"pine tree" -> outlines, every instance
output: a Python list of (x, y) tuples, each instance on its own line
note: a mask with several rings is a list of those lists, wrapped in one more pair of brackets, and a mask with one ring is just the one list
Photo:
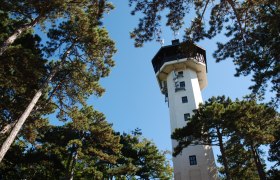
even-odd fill
[[(252, 155), (240, 141), (240, 138), (233, 135), (232, 135), (229, 140), (225, 142), (225, 153), (227, 156), (228, 168), (230, 172), (232, 175), (232, 179), (237, 180), (245, 180), (249, 179), (254, 180), (258, 180), (259, 178), (257, 172), (257, 170), (254, 163)], [(218, 157), (218, 162), (222, 164), (223, 166), (223, 161), (220, 155)], [(223, 167), (219, 170), (222, 175), (225, 174), (224, 169)]]
[(15, 19), (20, 20), (15, 29), (13, 33), (6, 35), (4, 40), (0, 41), (1, 42), (0, 51), (0, 57), (13, 42), (25, 32), (32, 29), (35, 25), (40, 24), (44, 30), (45, 28), (45, 24), (48, 22), (54, 23), (52, 24), (55, 25), (57, 21), (62, 21), (70, 19), (74, 15), (72, 14), (90, 13), (94, 16), (100, 18), (103, 16), (104, 11), (108, 11), (113, 8), (112, 4), (104, 0), (93, 1), (89, 0), (78, 0), (80, 1), (72, 0), (52, 0), (44, 1), (14, 0), (3, 0), (1, 2), (0, 11), (8, 13), (11, 18)]
[(120, 158), (116, 161), (118, 162), (110, 168), (109, 171), (112, 177), (119, 179), (126, 177), (130, 179), (138, 179), (136, 178), (145, 179), (165, 179), (167, 180), (172, 178), (172, 170), (168, 162), (165, 157), (165, 153), (161, 152), (157, 148), (154, 143), (142, 137), (142, 133), (138, 128), (130, 134), (124, 133), (120, 136), (121, 138), (120, 142), (122, 146)]
[(111, 125), (107, 123), (103, 114), (92, 109), (92, 107), (85, 107), (81, 109), (74, 107), (68, 117), (70, 122), (62, 126), (47, 125), (40, 128), (40, 133), (35, 142), (31, 145), (27, 145), (21, 141), (17, 141), (5, 157), (5, 163), (1, 163), (0, 170), (3, 179), (16, 179), (20, 178), (37, 179), (39, 178), (48, 179), (135, 179), (139, 178), (144, 179), (172, 179), (172, 169), (165, 157), (166, 153), (160, 152), (156, 146), (150, 141), (142, 137), (142, 132), (137, 129), (131, 134), (122, 133), (122, 135), (114, 132)]
[(232, 179), (230, 171), (226, 152), (225, 147), (225, 138), (230, 135), (230, 133), (227, 128), (226, 123), (227, 123), (224, 115), (226, 108), (230, 105), (231, 101), (230, 99), (223, 96), (217, 98), (213, 97), (207, 101), (206, 101), (204, 105), (200, 104), (199, 108), (196, 110), (194, 110), (194, 114), (191, 118), (187, 123), (185, 127), (177, 129), (176, 128), (171, 137), (171, 138), (178, 141), (178, 146), (174, 148), (173, 156), (176, 156), (183, 151), (182, 150), (190, 145), (195, 145), (199, 144), (204, 145), (214, 145), (219, 146), (221, 153), (221, 160), (224, 167), (224, 172), (226, 176), (226, 179)]
[[(116, 163), (119, 154), (122, 146), (119, 142), (121, 138), (113, 132), (112, 126), (105, 120), (105, 116), (91, 107), (83, 107), (81, 110), (74, 106), (68, 118), (69, 123), (62, 126), (58, 126), (48, 125), (44, 126), (39, 129), (40, 133), (35, 142), (31, 147), (25, 146), (18, 150), (12, 149), (7, 155), (6, 161), (11, 163), (5, 163), (5, 166), (0, 167), (4, 179), (20, 178), (35, 179), (41, 178), (46, 179), (62, 179), (83, 178), (90, 179), (93, 177), (97, 177), (94, 179), (102, 179), (104, 173), (106, 172), (98, 171), (96, 168), (100, 162), (112, 163), (112, 164)], [(12, 164), (18, 164), (17, 168)], [(20, 145), (12, 146), (17, 148)]]
[(278, 130), (275, 131), (275, 137), (274, 141), (270, 144), (269, 156), (269, 160), (273, 162), (276, 162), (275, 167), (276, 167), (280, 166), (280, 132), (280, 128), (279, 126)]
[[(51, 98), (57, 98), (56, 104), (60, 111), (61, 120), (66, 113), (68, 108), (76, 103), (80, 103), (84, 105), (85, 99), (95, 92), (96, 95), (100, 95), (105, 91), (100, 86), (98, 82), (100, 78), (108, 75), (111, 67), (115, 64), (114, 63), (111, 56), (115, 53), (114, 42), (109, 38), (108, 33), (105, 28), (100, 26), (100, 22), (104, 11), (108, 10), (109, 6), (99, 6), (99, 4), (95, 4), (88, 9), (84, 9), (73, 14), (69, 18), (66, 22), (61, 22), (60, 25), (49, 30), (48, 36), (50, 40), (47, 44), (44, 49), (47, 55), (50, 57), (55, 55), (60, 57), (60, 59), (50, 65), (50, 70), (48, 76), (44, 78), (44, 82), (37, 91), (25, 110), (19, 118), (9, 136), (1, 147), (0, 156), (0, 161), (2, 159), (15, 138), (20, 129), (44, 92), (48, 92)], [(67, 68), (69, 68), (63, 76), (60, 76), (63, 72)], [(49, 84), (52, 89), (48, 88)]]
[[(1, 99), (0, 104), (0, 142), (2, 143), (4, 139), (12, 127), (17, 121), (17, 119), (22, 112), (22, 109), (28, 104), (36, 90), (38, 89), (47, 73), (47, 61), (43, 57), (42, 52), (40, 49), (40, 40), (39, 36), (30, 34), (32, 32), (27, 32), (14, 42), (14, 46), (9, 49), (4, 55), (0, 57), (1, 62), (0, 67), (0, 95)], [(44, 109), (37, 110), (37, 112), (31, 114), (29, 123), (27, 123), (22, 132), (22, 138), (27, 138), (31, 143), (36, 138), (37, 134), (36, 129), (48, 122), (43, 116), (52, 112), (54, 108), (51, 101), (44, 95), (37, 105), (44, 107)], [(1, 35), (11, 32), (13, 28), (12, 24), (16, 24), (18, 22), (9, 19), (7, 14), (3, 13), (0, 13), (0, 23)]]
[[(276, 138), (275, 133), (279, 128), (279, 117), (277, 112), (272, 108), (265, 104), (257, 104), (255, 100), (232, 101), (223, 97), (213, 97), (203, 104), (201, 104), (197, 110), (194, 110), (194, 114), (183, 128), (176, 129), (172, 136), (172, 138), (178, 141), (178, 145), (174, 150), (174, 155), (181, 153), (182, 149), (194, 144), (218, 145), (220, 147), (221, 155), (219, 160), (224, 167), (221, 171), (225, 176), (226, 179), (230, 179), (239, 178), (241, 171), (244, 177), (247, 173), (248, 177), (251, 173), (253, 179), (254, 171), (255, 168), (260, 179), (266, 179), (266, 174), (264, 170), (264, 165), (262, 161), (260, 146), (272, 143)], [(249, 154), (251, 159), (247, 161), (244, 160), (244, 156)], [(240, 162), (245, 163), (247, 167), (238, 166)], [(254, 167), (251, 166), (253, 162)]]
[(231, 131), (243, 141), (243, 146), (247, 147), (251, 153), (256, 167), (257, 168), (260, 179), (266, 179), (266, 176), (263, 163), (261, 159), (260, 151), (259, 147), (262, 145), (267, 145), (271, 143), (275, 140), (275, 133), (278, 129), (280, 120), (276, 111), (272, 108), (267, 105), (263, 104), (257, 104), (256, 101), (250, 100), (245, 100), (243, 101), (237, 101), (231, 104), (228, 109), (226, 113), (228, 121), (228, 126)]

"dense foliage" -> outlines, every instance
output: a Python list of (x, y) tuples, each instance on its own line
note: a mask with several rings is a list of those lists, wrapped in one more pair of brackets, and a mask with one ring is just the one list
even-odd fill
[(165, 154), (160, 152), (152, 142), (140, 136), (141, 132), (129, 134), (124, 133), (123, 135), (114, 132), (111, 125), (107, 123), (103, 114), (94, 110), (91, 106), (82, 109), (74, 108), (71, 114), (72, 121), (62, 126), (47, 125), (39, 128), (40, 134), (32, 144), (28, 144), (24, 141), (18, 140), (8, 153), (4, 161), (0, 166), (0, 173), (3, 179), (17, 179), (21, 178), (32, 179), (37, 179), (41, 178), (46, 179), (68, 179), (72, 178), (77, 179), (130, 179), (134, 178), (149, 179), (171, 179), (172, 175), (172, 170), (168, 162), (165, 157)]
[(159, 151), (155, 145), (150, 141), (142, 137), (142, 133), (137, 129), (130, 134), (124, 133), (119, 137), (121, 137), (120, 142), (123, 146), (121, 151), (121, 155), (120, 159), (118, 159), (117, 163), (112, 171), (113, 175), (114, 173), (116, 177), (126, 177), (129, 179), (137, 178), (138, 177), (141, 179), (172, 179), (172, 169), (169, 164), (165, 157), (165, 153)]
[[(71, 0), (29, 1), (13, 1), (5, 0), (0, 3), (0, 128), (0, 141), (2, 145), (0, 155), (0, 179), (126, 179), (130, 178), (135, 179), (139, 178), (146, 179), (171, 179), (172, 172), (164, 153), (160, 152), (152, 142), (140, 136), (141, 132), (137, 130), (138, 134), (121, 134), (114, 131), (111, 124), (107, 122), (103, 114), (95, 110), (86, 102), (91, 95), (100, 96), (106, 91), (99, 83), (100, 78), (108, 76), (111, 69), (114, 65), (113, 56), (116, 51), (114, 43), (106, 29), (102, 24), (103, 14), (109, 11), (113, 8), (112, 4), (105, 0), (92, 1), (88, 0), (75, 1)], [(41, 27), (34, 30), (34, 26)], [(137, 152), (137, 156), (134, 156), (133, 152)]]
[[(197, 110), (194, 110), (194, 114), (183, 128), (176, 129), (172, 136), (172, 138), (178, 141), (178, 145), (174, 151), (174, 155), (181, 153), (182, 149), (194, 144), (202, 144), (215, 145), (219, 146), (221, 153), (219, 160), (224, 167), (219, 171), (225, 175), (225, 179), (242, 179), (257, 177), (261, 179), (266, 179), (266, 175), (260, 147), (262, 145), (267, 145), (271, 144), (272, 157), (276, 155), (274, 152), (278, 152), (276, 147), (274, 147), (275, 142), (279, 142), (279, 138), (277, 134), (280, 128), (279, 124), (280, 124), (279, 114), (272, 108), (265, 104), (258, 104), (253, 100), (232, 101), (231, 99), (223, 97), (214, 97), (205, 102), (205, 104), (201, 104)], [(272, 158), (273, 161), (277, 161), (277, 159)]]
[[(38, 35), (34, 35), (30, 32), (28, 32), (16, 40), (14, 44), (4, 55), (0, 56), (1, 63), (0, 64), (0, 99), (1, 97), (0, 106), (0, 127), (1, 131), (0, 142), (2, 143), (6, 133), (11, 129), (11, 127), (15, 122), (32, 98), (36, 90), (40, 88), (43, 80), (47, 74), (47, 60), (43, 58), (42, 52), (40, 49), (40, 38)], [(31, 114), (30, 119), (27, 123), (22, 132), (25, 138), (31, 142), (36, 138), (36, 129), (47, 123), (47, 120), (42, 116), (51, 113), (54, 109), (52, 102), (47, 96), (43, 96), (43, 98), (38, 102), (38, 106), (43, 107)], [(8, 14), (4, 13), (0, 13), (0, 32), (1, 30), (0, 40), (13, 30), (13, 24), (17, 23), (17, 22), (8, 18)]]
[[(99, 84), (99, 78), (108, 76), (110, 69), (114, 64), (112, 57), (115, 52), (114, 42), (110, 38), (108, 33), (101, 23), (103, 13), (110, 9), (109, 3), (102, 1), (103, 5), (89, 1), (85, 1), (82, 7), (70, 6), (75, 10), (73, 15), (66, 12), (67, 16), (61, 21), (59, 16), (53, 16), (53, 26), (46, 27), (47, 33), (46, 43), (41, 45), (39, 53), (49, 60), (46, 70), (45, 68), (46, 73), (41, 80), (42, 81), (34, 91), (29, 102), (23, 106), (27, 107), (19, 111), (19, 116), (12, 120), (14, 124), (11, 123), (7, 126), (14, 126), (8, 137), (4, 142), (0, 150), (0, 162), (24, 123), (34, 109), (44, 109), (37, 104), (42, 96), (46, 94), (48, 102), (53, 101), (58, 113), (59, 120), (67, 121), (69, 111), (73, 105), (85, 105), (85, 102), (90, 95), (94, 94), (100, 96), (105, 91)], [(4, 11), (7, 20), (16, 23), (6, 23), (7, 29), (11, 26), (18, 28), (14, 24), (21, 24), (25, 22), (16, 16), (13, 11), (8, 8)], [(27, 9), (31, 6), (36, 2), (27, 2), (19, 5)], [(8, 46), (2, 56), (4, 56), (16, 45), (13, 43)], [(3, 39), (5, 45), (5, 36), (9, 37), (9, 32), (3, 32)], [(59, 6), (49, 7), (54, 9)], [(21, 8), (20, 13), (24, 12)], [(95, 12), (97, 8), (99, 12)], [(17, 35), (17, 38), (22, 37)], [(10, 5), (14, 4), (10, 2)]]
[(18, 38), (25, 32), (32, 29), (35, 26), (39, 24), (44, 31), (48, 30), (47, 29), (48, 23), (52, 23), (52, 26), (56, 26), (58, 21), (62, 22), (66, 22), (70, 19), (77, 17), (79, 17), (82, 19), (89, 15), (93, 18), (91, 22), (97, 25), (101, 25), (102, 23), (101, 19), (102, 19), (104, 12), (107, 12), (113, 9), (113, 5), (106, 0), (90, 1), (92, 0), (54, 0), (40, 1), (18, 0), (3, 0), (1, 2), (0, 11), (5, 12), (9, 14), (11, 19), (19, 21), (15, 24), (13, 32), (9, 33), (5, 37), (0, 43), (0, 55), (2, 55), (9, 47)]

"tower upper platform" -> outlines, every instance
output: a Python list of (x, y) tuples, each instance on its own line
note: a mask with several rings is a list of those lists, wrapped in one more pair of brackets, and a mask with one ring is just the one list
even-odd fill
[(202, 48), (193, 43), (189, 42), (179, 42), (179, 40), (173, 40), (171, 45), (161, 47), (157, 53), (152, 60), (153, 67), (157, 77), (160, 87), (162, 88), (161, 82), (166, 80), (168, 74), (175, 70), (185, 69), (188, 68), (192, 69), (197, 72), (200, 87), (201, 91), (202, 89), (207, 86), (207, 75), (206, 77), (207, 70), (206, 55), (206, 51)]

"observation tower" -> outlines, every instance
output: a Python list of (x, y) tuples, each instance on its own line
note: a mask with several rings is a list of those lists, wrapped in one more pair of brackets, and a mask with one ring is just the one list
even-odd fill
[[(180, 43), (179, 40), (173, 40), (171, 45), (161, 47), (152, 60), (153, 67), (157, 78), (158, 83), (162, 93), (165, 97), (165, 100), (168, 104), (170, 116), (171, 133), (177, 128), (181, 128), (185, 126), (189, 118), (193, 114), (193, 110), (198, 108), (199, 104), (203, 102), (201, 92), (207, 85), (207, 74), (206, 54), (205, 50), (190, 42), (184, 42)], [(197, 145), (193, 146), (190, 146), (184, 149), (181, 154), (176, 157), (173, 157), (173, 163), (175, 180), (212, 180), (217, 179), (217, 172), (213, 152), (211, 146), (205, 145)], [(175, 140), (172, 140), (172, 149), (176, 147), (177, 143)]]

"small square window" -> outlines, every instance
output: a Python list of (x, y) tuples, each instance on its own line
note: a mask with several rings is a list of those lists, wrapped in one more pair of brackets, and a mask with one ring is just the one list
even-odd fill
[(188, 101), (188, 100), (187, 96), (183, 96), (185, 97), (182, 97), (182, 103), (187, 103)]
[(197, 165), (197, 163), (196, 156), (194, 155), (190, 156), (189, 155), (189, 159), (190, 165)]
[(183, 77), (183, 71), (179, 71), (177, 74), (177, 77)]
[(181, 82), (180, 83), (180, 88), (185, 88), (185, 82), (183, 81)]
[(188, 121), (190, 117), (190, 113), (185, 113), (184, 116), (184, 120), (187, 121)]
[(184, 81), (178, 82), (179, 81), (175, 82), (175, 92), (185, 90), (185, 82)]

